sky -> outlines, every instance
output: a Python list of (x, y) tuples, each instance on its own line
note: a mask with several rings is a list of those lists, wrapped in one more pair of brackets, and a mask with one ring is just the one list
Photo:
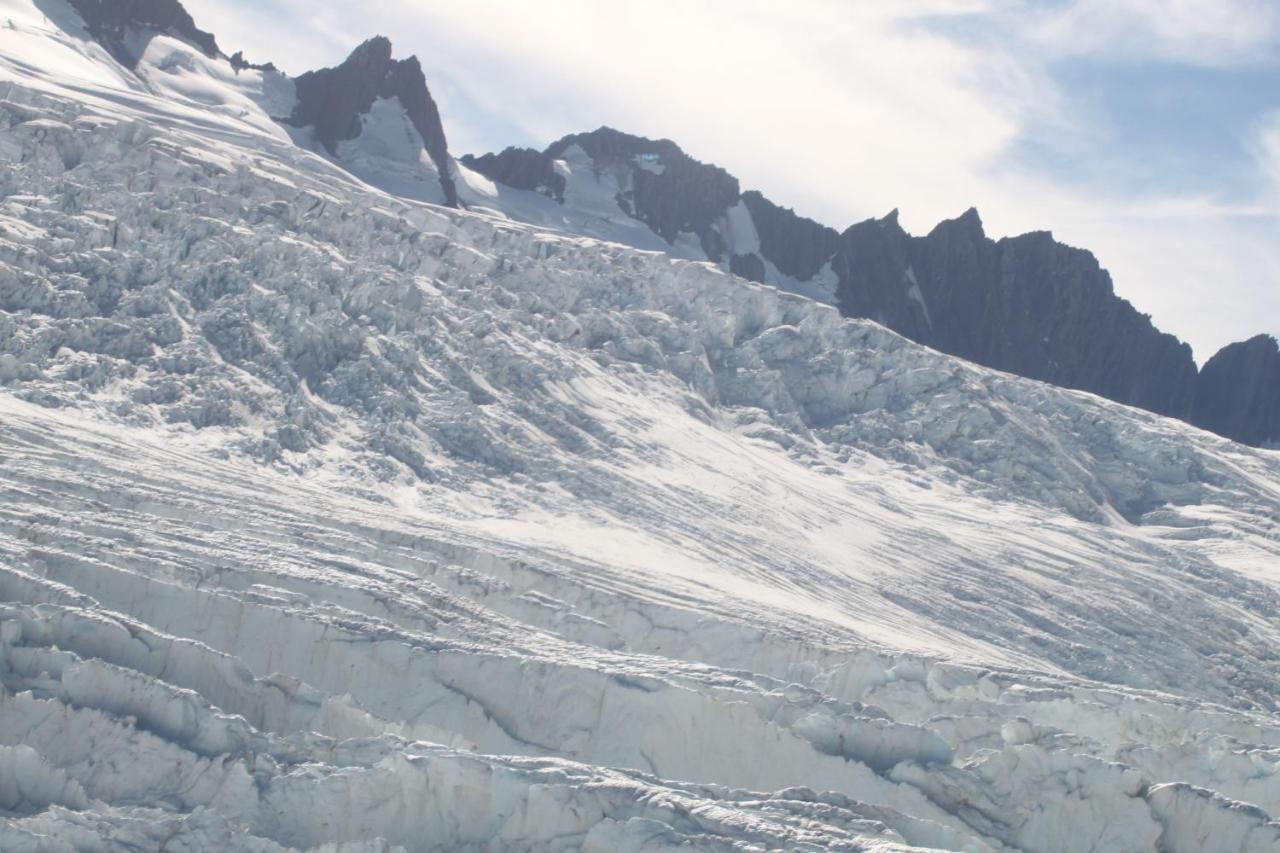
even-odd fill
[(541, 148), (563, 135), (607, 125), (644, 136), (673, 138), (691, 156), (723, 167), (776, 202), (838, 229), (897, 208), (904, 227), (916, 234), (976, 206), (991, 237), (1048, 229), (1062, 242), (1089, 249), (1112, 274), (1117, 291), (1163, 329), (1191, 343), (1200, 363), (1224, 344), (1265, 332), (1280, 336), (1280, 0), (607, 0), (383, 0), (367, 3), (302, 0), (184, 0), (199, 25), (215, 33), (224, 51), (244, 50), (249, 61), (271, 60), (291, 75), (338, 63), (362, 40), (377, 33), (391, 37), (397, 56), (418, 55), (440, 108), (453, 154), (480, 153), (513, 145)]

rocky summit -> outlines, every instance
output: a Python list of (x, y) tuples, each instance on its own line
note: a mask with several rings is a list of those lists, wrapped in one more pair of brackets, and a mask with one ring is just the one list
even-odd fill
[(1203, 367), (1198, 376), (1192, 422), (1206, 429), (1254, 445), (1274, 444), (1280, 447), (1280, 346), (1275, 338), (1268, 335), (1260, 335), (1245, 341), (1232, 344), (1219, 351)]
[(1045, 231), (994, 241), (985, 235), (977, 210), (971, 209), (958, 218), (941, 223), (925, 237), (910, 237), (892, 216), (855, 225), (844, 233), (834, 263), (838, 278), (836, 301), (844, 315), (871, 318), (919, 342), (978, 363), (1070, 388), (1076, 388), (1172, 417), (1189, 418), (1196, 387), (1196, 368), (1189, 346), (1154, 328), (1149, 318), (1115, 295), (1110, 278), (1089, 252), (1059, 244)]
[(337, 154), (339, 142), (357, 139), (363, 131), (363, 120), (377, 99), (396, 99), (420, 137), (426, 150), (439, 172), (439, 180), (449, 205), (457, 205), (457, 194), (450, 174), (448, 145), (438, 109), (428, 89), (419, 61), (414, 57), (393, 61), (391, 40), (380, 36), (364, 41), (340, 66), (304, 73), (295, 79), (297, 102), (287, 122), (295, 127), (311, 127), (314, 140), (332, 154)]

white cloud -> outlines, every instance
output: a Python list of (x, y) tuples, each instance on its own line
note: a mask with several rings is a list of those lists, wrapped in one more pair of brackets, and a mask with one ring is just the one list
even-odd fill
[(214, 33), (221, 49), (228, 55), (241, 50), (250, 62), (271, 61), (290, 73), (297, 73), (333, 60), (333, 53), (322, 34), (311, 22), (291, 21), (272, 2), (255, 3), (244, 0), (184, 0), (198, 27)]

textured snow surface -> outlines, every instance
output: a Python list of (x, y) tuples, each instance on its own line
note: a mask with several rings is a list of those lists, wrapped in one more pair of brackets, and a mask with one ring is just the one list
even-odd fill
[[(52, 73), (6, 60), (0, 90), (0, 850), (775, 850), (1274, 851), (1280, 835), (1280, 457), (1092, 397), (970, 366), (809, 300), (735, 279), (709, 265), (388, 196), (296, 145), (266, 118), (260, 93), (235, 101), (220, 70), (166, 91), (114, 82), (109, 60), (72, 43)], [(2, 0), (28, 38), (55, 39), (17, 0)], [(217, 105), (204, 115), (184, 94), (209, 88)], [(70, 74), (86, 54), (98, 78)]]

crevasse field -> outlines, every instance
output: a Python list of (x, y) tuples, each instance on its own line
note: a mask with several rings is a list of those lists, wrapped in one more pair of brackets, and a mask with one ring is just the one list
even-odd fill
[[(104, 51), (49, 22), (51, 3), (0, 2), (0, 232), (0, 849), (5, 851), (840, 850), (1275, 852), (1280, 842), (1280, 620), (1280, 452), (1249, 449), (1174, 421), (948, 358), (823, 304), (726, 275), (710, 265), (391, 195), (302, 147), (269, 117), (292, 95), (163, 36), (146, 47), (147, 87), (117, 72)], [(386, 166), (372, 142), (357, 159), (366, 181)]]

